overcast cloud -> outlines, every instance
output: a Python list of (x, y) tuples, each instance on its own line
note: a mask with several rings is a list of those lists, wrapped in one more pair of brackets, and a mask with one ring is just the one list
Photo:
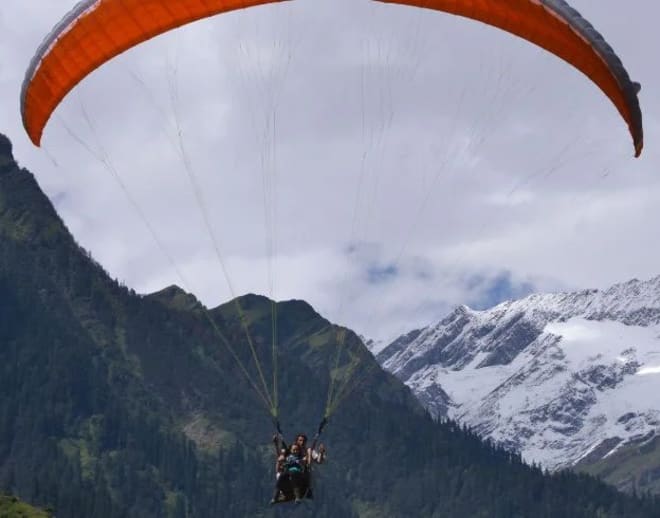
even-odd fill
[[(580, 73), (529, 43), (475, 22), (437, 13), (359, 0), (302, 0), (218, 16), (168, 33), (122, 55), (90, 76), (64, 101), (46, 129), (42, 149), (33, 148), (22, 129), (18, 105), (24, 70), (42, 38), (73, 5), (73, 0), (4, 0), (0, 9), (0, 130), (12, 139), (17, 160), (33, 172), (76, 238), (111, 274), (143, 294), (177, 283), (212, 307), (236, 294), (255, 292), (280, 299), (305, 299), (324, 315), (370, 337), (385, 338), (437, 320), (458, 303), (480, 308), (534, 291), (602, 287), (634, 277), (647, 278), (660, 274), (660, 149), (660, 72), (657, 65), (659, 3), (653, 0), (574, 0), (570, 2), (602, 33), (643, 88), (640, 97), (645, 125), (646, 149), (636, 160), (626, 126), (604, 95)], [(229, 289), (217, 255), (221, 255), (233, 287)], [(213, 239), (206, 228), (203, 210), (207, 212)]]

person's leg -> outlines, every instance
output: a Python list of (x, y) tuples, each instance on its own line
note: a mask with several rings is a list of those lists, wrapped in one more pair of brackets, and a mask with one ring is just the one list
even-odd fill
[(281, 473), (277, 480), (273, 496), (271, 503), (276, 503), (279, 499), (281, 493), (286, 494), (287, 486), (289, 485), (287, 480), (288, 476), (284, 473)]
[(304, 495), (304, 481), (302, 473), (291, 473), (290, 476), (291, 484), (293, 492), (294, 498), (296, 501), (300, 501)]

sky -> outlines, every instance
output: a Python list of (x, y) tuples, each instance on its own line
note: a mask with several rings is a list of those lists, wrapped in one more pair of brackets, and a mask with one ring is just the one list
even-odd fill
[(549, 53), (497, 29), (446, 14), (361, 0), (301, 0), (225, 14), (174, 30), (128, 51), (88, 76), (61, 104), (45, 130), (42, 148), (34, 148), (23, 131), (19, 110), (19, 93), (26, 67), (42, 39), (76, 2), (72, 0), (4, 0), (0, 9), (0, 131), (12, 139), (16, 159), (33, 173), (76, 239), (113, 276), (140, 293), (150, 293), (176, 283), (211, 307), (244, 293), (258, 293), (280, 300), (305, 299), (326, 317), (371, 338), (385, 340), (440, 319), (458, 303), (481, 309), (528, 293), (605, 287), (634, 278), (646, 279), (660, 274), (660, 149), (660, 71), (657, 66), (659, 4), (652, 0), (623, 3), (618, 0), (572, 0), (571, 4), (600, 31), (622, 59), (632, 78), (640, 83), (646, 147), (641, 158), (635, 160), (628, 130), (607, 98), (587, 78)]

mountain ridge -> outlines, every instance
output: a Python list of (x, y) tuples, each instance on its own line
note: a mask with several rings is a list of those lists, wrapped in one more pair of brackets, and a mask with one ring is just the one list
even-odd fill
[[(468, 425), (481, 435), (522, 453), (529, 462), (538, 462), (550, 470), (571, 467), (590, 455), (591, 462), (600, 461), (616, 449), (660, 433), (660, 410), (651, 395), (660, 391), (660, 340), (660, 275), (646, 281), (635, 279), (614, 285), (608, 289), (532, 295), (479, 311), (461, 305), (436, 324), (402, 335), (376, 355), (379, 362), (411, 387), (425, 407), (438, 417), (450, 417)], [(604, 450), (598, 460), (592, 453)], [(635, 476), (648, 479), (646, 472)], [(632, 487), (629, 481), (618, 486)]]

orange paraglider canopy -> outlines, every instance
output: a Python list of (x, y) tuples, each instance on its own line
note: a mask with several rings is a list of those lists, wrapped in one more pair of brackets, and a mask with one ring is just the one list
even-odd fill
[(52, 113), (64, 97), (83, 79), (91, 72), (114, 57), (130, 48), (167, 31), (197, 20), (230, 11), (280, 1), (274, 0), (84, 0), (76, 5), (70, 13), (57, 25), (40, 46), (26, 74), (21, 96), (21, 109), (24, 127), (33, 143), (38, 146), (45, 126)]
[[(44, 127), (56, 107), (71, 89), (92, 71), (122, 52), (161, 33), (196, 20), (229, 11), (282, 0), (84, 0), (77, 5), (54, 29), (39, 48), (28, 69), (22, 90), (21, 107), (24, 126), (34, 144), (39, 145)], [(428, 8), (478, 20), (519, 36), (547, 50), (571, 64), (591, 79), (609, 97), (628, 125), (635, 147), (635, 156), (639, 156), (643, 147), (642, 117), (638, 100), (639, 84), (631, 81), (621, 61), (593, 26), (563, 0), (376, 0), (383, 2)]]
[(589, 77), (612, 101), (628, 125), (635, 148), (635, 156), (640, 156), (643, 146), (642, 117), (637, 95), (641, 86), (631, 80), (619, 58), (593, 26), (563, 0), (376, 0), (385, 3), (403, 4), (446, 12), (480, 21), (521, 37), (549, 51), (572, 65)]

